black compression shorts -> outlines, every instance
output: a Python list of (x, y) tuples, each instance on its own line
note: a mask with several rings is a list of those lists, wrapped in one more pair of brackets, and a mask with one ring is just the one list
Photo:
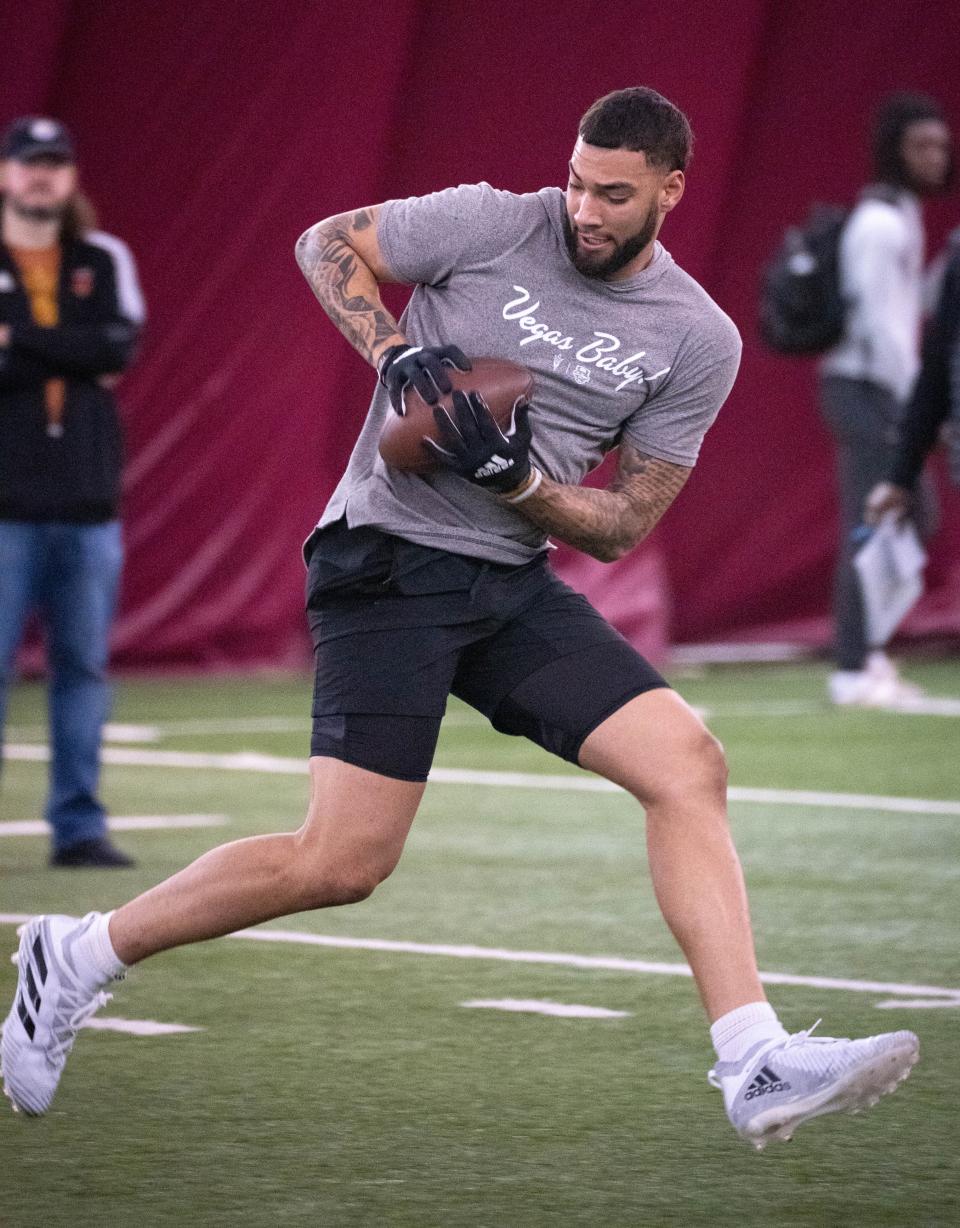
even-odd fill
[(583, 741), (597, 726), (632, 697), (668, 684), (586, 600), (553, 575), (543, 554), (523, 566), (499, 565), (414, 544), (370, 528), (349, 529), (340, 521), (315, 533), (308, 542), (307, 612), (316, 655), (311, 754), (336, 758), (392, 778), (422, 782), (428, 776), (448, 695), (452, 693), (483, 713), (500, 732), (525, 737), (575, 764)]

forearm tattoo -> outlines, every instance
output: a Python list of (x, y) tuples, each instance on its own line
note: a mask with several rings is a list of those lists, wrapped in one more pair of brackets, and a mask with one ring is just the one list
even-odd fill
[(608, 488), (602, 489), (558, 484), (545, 478), (537, 492), (516, 508), (527, 518), (553, 536), (602, 561), (612, 561), (621, 557), (647, 536), (673, 501), (689, 477), (691, 469), (645, 455), (628, 443), (620, 447), (618, 472)]
[(366, 360), (375, 365), (388, 343), (402, 337), (397, 323), (383, 305), (375, 276), (358, 256), (351, 243), (352, 237), (372, 225), (373, 216), (369, 210), (364, 209), (314, 225), (301, 236), (296, 245), (296, 260), (321, 305), (335, 325)]

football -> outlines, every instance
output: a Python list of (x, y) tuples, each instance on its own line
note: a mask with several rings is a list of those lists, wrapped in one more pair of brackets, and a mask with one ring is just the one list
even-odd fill
[[(388, 465), (407, 472), (424, 473), (433, 471), (439, 464), (422, 443), (425, 436), (442, 444), (433, 413), (434, 407), (428, 405), (411, 386), (404, 391), (405, 415), (401, 416), (391, 411), (380, 437), (379, 450), (381, 456)], [(450, 368), (449, 375), (454, 390), (479, 392), (502, 429), (509, 429), (514, 405), (519, 398), (532, 399), (534, 384), (533, 374), (523, 365), (499, 358), (471, 357), (472, 369), (469, 373)], [(441, 396), (438, 404), (452, 414), (452, 394)]]

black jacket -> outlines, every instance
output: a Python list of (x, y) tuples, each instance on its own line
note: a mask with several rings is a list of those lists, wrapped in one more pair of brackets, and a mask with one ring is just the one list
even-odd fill
[(909, 489), (913, 487), (920, 473), (927, 455), (937, 441), (940, 429), (952, 412), (957, 415), (957, 407), (951, 408), (952, 396), (960, 396), (960, 388), (952, 389), (952, 374), (958, 361), (957, 353), (960, 346), (960, 243), (951, 243), (951, 255), (945, 271), (938, 303), (925, 331), (920, 371), (912, 393), (901, 429), (900, 443), (889, 479), (896, 485)]
[[(0, 242), (0, 323), (11, 324), (11, 345), (0, 347), (0, 519), (103, 522), (116, 516), (120, 493), (122, 454), (121, 434), (114, 397), (99, 379), (123, 371), (130, 363), (144, 313), (132, 257), (123, 242), (95, 231), (66, 247), (62, 254), (59, 290), (59, 323), (53, 327), (36, 326), (17, 266), (6, 247)], [(67, 383), (61, 436), (47, 434), (46, 381), (57, 376)]]

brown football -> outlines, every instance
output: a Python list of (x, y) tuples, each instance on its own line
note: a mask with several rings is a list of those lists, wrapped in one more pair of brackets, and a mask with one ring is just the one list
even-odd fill
[[(433, 407), (427, 404), (411, 386), (404, 393), (405, 416), (401, 416), (391, 411), (380, 437), (379, 452), (386, 463), (400, 470), (417, 473), (429, 472), (438, 467), (438, 463), (423, 444), (424, 435), (442, 443), (433, 414)], [(509, 427), (514, 406), (518, 398), (532, 399), (534, 379), (529, 369), (512, 361), (489, 357), (471, 358), (472, 370), (467, 372), (449, 368), (449, 375), (454, 390), (480, 392), (498, 424), (505, 430)], [(452, 412), (452, 395), (447, 393), (438, 401), (448, 412)]]

